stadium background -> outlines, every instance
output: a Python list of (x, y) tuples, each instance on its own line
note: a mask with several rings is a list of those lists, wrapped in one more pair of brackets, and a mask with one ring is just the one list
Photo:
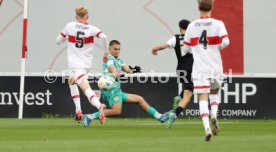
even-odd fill
[[(145, 72), (156, 72), (175, 73), (176, 59), (173, 50), (163, 51), (157, 58), (151, 54), (151, 49), (154, 45), (166, 42), (173, 34), (178, 32), (177, 22), (183, 18), (193, 20), (198, 18), (197, 4), (195, 0), (173, 0), (169, 1), (161, 0), (116, 0), (112, 1), (102, 0), (58, 0), (54, 1), (36, 0), (29, 0), (28, 46), (27, 71), (29, 76), (26, 80), (26, 92), (32, 92), (36, 94), (40, 92), (47, 92), (47, 89), (51, 88), (52, 97), (49, 102), (54, 103), (51, 107), (46, 104), (42, 106), (36, 104), (24, 107), (24, 116), (31, 117), (39, 117), (44, 113), (67, 115), (72, 113), (73, 105), (70, 101), (69, 91), (65, 84), (61, 82), (61, 78), (54, 84), (45, 83), (43, 75), (48, 69), (59, 73), (67, 69), (66, 44), (59, 46), (55, 44), (55, 39), (67, 22), (75, 19), (74, 8), (79, 5), (86, 5), (90, 11), (90, 23), (98, 27), (112, 39), (117, 39), (121, 41), (122, 45), (121, 57), (130, 65), (140, 65)], [(255, 0), (233, 0), (229, 1), (217, 0), (215, 4), (214, 17), (224, 20), (228, 30), (231, 42), (231, 46), (222, 52), (226, 74), (231, 68), (233, 73), (245, 76), (238, 76), (230, 88), (234, 95), (230, 95), (232, 104), (231, 109), (245, 109), (249, 107), (264, 107), (257, 110), (266, 113), (259, 116), (246, 118), (275, 118), (273, 96), (273, 88), (275, 81), (276, 65), (274, 49), (276, 45), (273, 38), (275, 31), (275, 20), (270, 15), (274, 13), (276, 1), (272, 0), (261, 1)], [(1, 117), (16, 117), (17, 113), (16, 97), (12, 93), (19, 91), (19, 78), (21, 51), (23, 0), (5, 0), (0, 7), (0, 44), (1, 48), (0, 67)], [(170, 107), (173, 96), (177, 94), (178, 87), (175, 82), (155, 85), (149, 83), (145, 85), (136, 84), (130, 85), (126, 83), (125, 90), (143, 95), (152, 104), (163, 111)], [(96, 47), (94, 51), (93, 71), (101, 72), (101, 57), (103, 53), (101, 40), (96, 40)], [(249, 93), (251, 104), (241, 104), (244, 100), (242, 89)], [(137, 108), (129, 107), (136, 116), (145, 116)], [(254, 92), (254, 87), (248, 83), (256, 85), (256, 94), (250, 95), (250, 92)], [(197, 104), (191, 104), (192, 109), (197, 109)], [(83, 105), (89, 110), (87, 102)], [(39, 100), (31, 98), (34, 103)], [(127, 112), (122, 116), (130, 116)], [(172, 76), (169, 81), (174, 81)], [(262, 96), (266, 98), (262, 102)], [(251, 82), (244, 84), (247, 80)], [(221, 109), (225, 108), (223, 103)], [(241, 102), (237, 103), (238, 98)]]

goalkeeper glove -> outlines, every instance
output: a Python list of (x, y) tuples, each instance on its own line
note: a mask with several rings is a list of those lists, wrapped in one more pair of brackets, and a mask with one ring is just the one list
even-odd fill
[(132, 73), (141, 73), (142, 71), (142, 70), (140, 66), (135, 66), (133, 69), (133, 67), (129, 65), (130, 70), (131, 68)]

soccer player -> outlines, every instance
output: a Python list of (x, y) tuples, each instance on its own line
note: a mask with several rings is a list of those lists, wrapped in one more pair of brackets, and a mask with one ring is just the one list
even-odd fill
[(220, 53), (220, 51), (228, 46), (230, 42), (229, 41), (228, 34), (224, 24), (222, 21), (211, 18), (211, 12), (214, 4), (214, 0), (198, 0), (198, 6), (200, 13), (200, 19), (194, 21), (188, 26), (184, 40), (184, 44), (183, 49), (184, 52), (192, 52), (194, 58), (193, 71), (192, 75), (194, 86), (194, 93), (198, 93), (200, 115), (201, 115), (205, 131), (205, 140), (210, 142), (212, 135), (209, 122), (208, 94), (210, 94), (211, 102), (211, 118), (213, 129), (212, 129), (215, 135), (218, 131), (217, 118), (217, 109), (219, 102), (218, 93), (221, 87), (223, 80), (223, 70), (222, 59)]
[[(112, 40), (109, 44), (109, 52), (108, 61), (103, 63), (103, 67), (104, 73), (105, 76), (109, 76), (114, 82), (112, 88), (109, 90), (103, 89), (102, 91), (101, 98), (106, 101), (107, 101), (111, 109), (105, 109), (104, 111), (104, 115), (107, 116), (113, 116), (120, 115), (122, 111), (122, 104), (138, 104), (142, 110), (146, 112), (151, 116), (155, 118), (161, 122), (165, 122), (168, 118), (169, 113), (164, 114), (160, 114), (157, 110), (152, 107), (145, 101), (143, 97), (139, 96), (140, 95), (126, 93), (122, 92), (120, 84), (120, 82), (116, 81), (116, 80), (122, 72), (129, 73), (133, 73), (133, 71), (127, 66), (123, 60), (119, 58), (121, 47), (120, 42), (116, 40)], [(97, 111), (96, 113), (84, 115), (83, 120), (84, 127), (89, 127), (90, 122), (95, 119), (99, 119), (99, 114)], [(139, 72), (142, 70), (136, 66), (136, 71), (134, 72)]]
[(60, 44), (66, 40), (68, 40), (68, 46), (67, 50), (68, 60), (68, 64), (69, 68), (72, 73), (68, 81), (72, 97), (74, 101), (76, 109), (76, 117), (75, 117), (77, 121), (81, 120), (82, 115), (78, 85), (84, 93), (88, 99), (90, 103), (98, 109), (100, 113), (100, 122), (103, 123), (105, 118), (103, 111), (105, 109), (105, 105), (100, 103), (98, 98), (95, 93), (89, 85), (87, 73), (89, 68), (91, 68), (92, 59), (93, 59), (92, 51), (94, 48), (94, 37), (103, 38), (107, 43), (107, 36), (103, 33), (96, 27), (92, 25), (88, 24), (88, 10), (84, 6), (80, 6), (75, 9), (76, 17), (76, 21), (68, 23), (64, 28), (56, 40), (57, 44)]
[(191, 79), (192, 68), (193, 64), (193, 57), (191, 53), (184, 53), (181, 49), (183, 45), (184, 38), (186, 31), (187, 28), (190, 23), (190, 21), (184, 19), (180, 21), (179, 20), (179, 24), (180, 34), (175, 35), (170, 39), (167, 42), (155, 47), (151, 50), (153, 55), (157, 55), (159, 51), (163, 50), (167, 48), (174, 48), (176, 56), (178, 61), (176, 71), (177, 69), (177, 74), (179, 77), (180, 82), (182, 83), (182, 87), (183, 89), (180, 95), (175, 97), (174, 100), (174, 110), (173, 115), (169, 117), (168, 124), (167, 128), (171, 128), (171, 126), (175, 119), (183, 110), (188, 104), (193, 94), (193, 83)]

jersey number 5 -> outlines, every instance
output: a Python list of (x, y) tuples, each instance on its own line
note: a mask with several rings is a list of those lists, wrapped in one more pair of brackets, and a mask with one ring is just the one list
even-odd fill
[(79, 36), (84, 35), (85, 35), (85, 33), (80, 31), (77, 32), (77, 33), (75, 45), (77, 48), (82, 48), (84, 44), (84, 39)]
[(199, 44), (203, 44), (205, 50), (206, 49), (207, 49), (208, 40), (207, 35), (207, 31), (205, 30), (204, 29), (199, 39)]

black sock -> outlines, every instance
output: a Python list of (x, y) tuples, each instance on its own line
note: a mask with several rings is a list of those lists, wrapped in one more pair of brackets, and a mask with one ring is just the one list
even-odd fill
[(183, 108), (178, 106), (175, 111), (175, 114), (178, 116), (184, 109)]

